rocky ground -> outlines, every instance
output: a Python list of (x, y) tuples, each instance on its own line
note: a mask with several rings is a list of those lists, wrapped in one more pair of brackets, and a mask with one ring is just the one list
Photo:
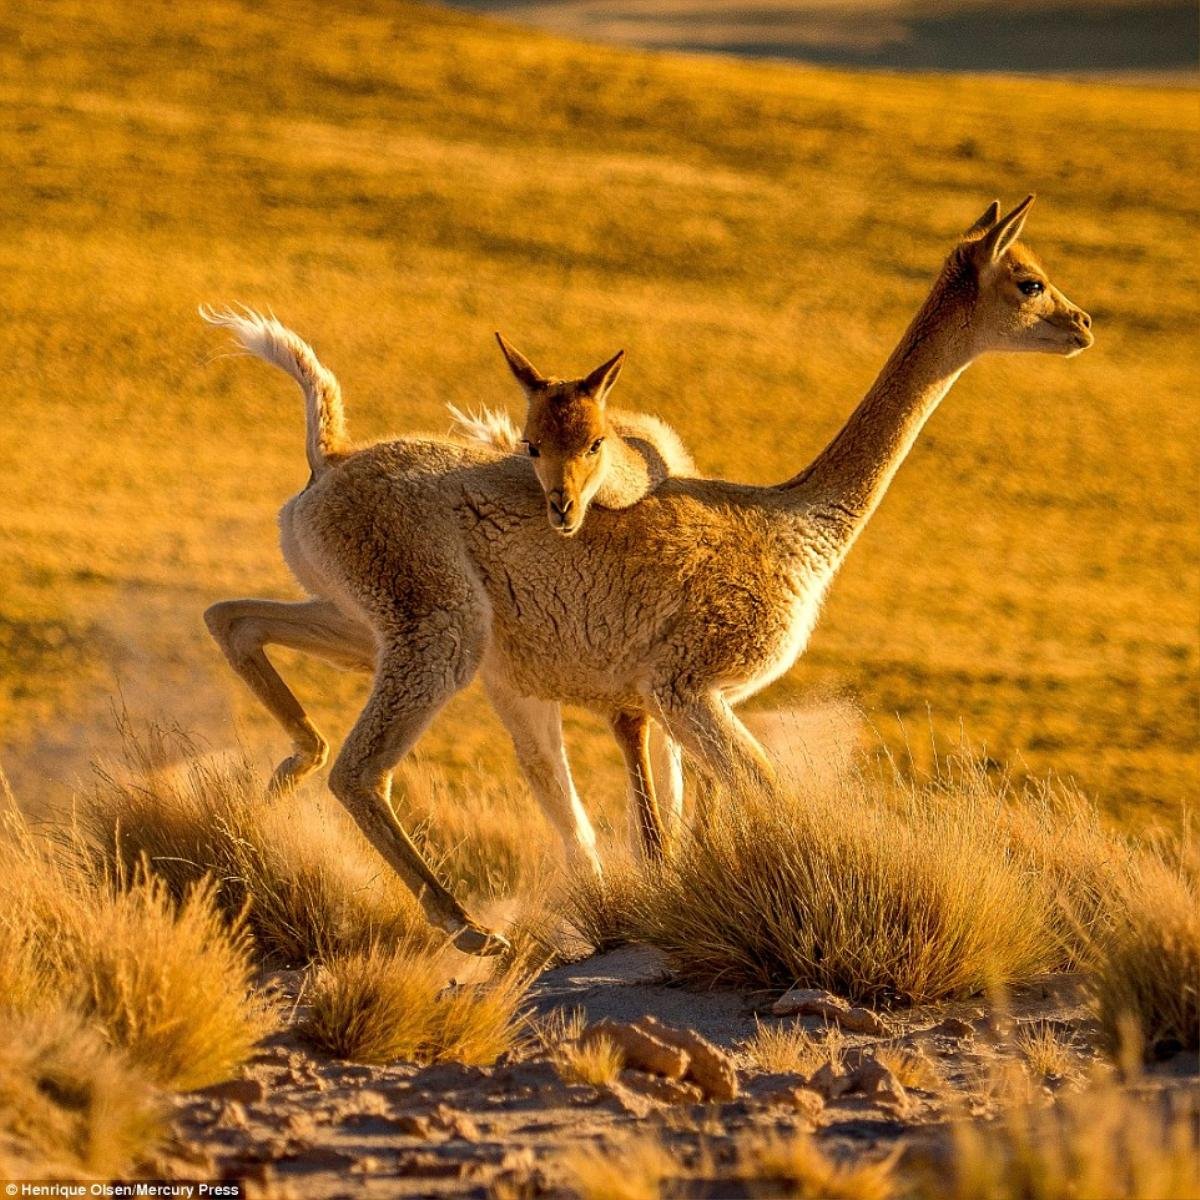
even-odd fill
[[(937, 1166), (951, 1118), (964, 1113), (984, 1119), (995, 1107), (1004, 1065), (1021, 1057), (1022, 1030), (1048, 1031), (1071, 1050), (1071, 1072), (1084, 1072), (1094, 1055), (1095, 1032), (1080, 998), (1078, 980), (1054, 976), (1012, 998), (1004, 1013), (970, 1003), (894, 1012), (878, 1024), (834, 1000), (801, 994), (785, 1007), (800, 1011), (778, 1017), (779, 995), (687, 991), (673, 985), (661, 959), (649, 949), (630, 947), (544, 972), (530, 998), (537, 1019), (577, 1011), (627, 1046), (628, 1067), (614, 1087), (565, 1082), (546, 1047), (533, 1042), (512, 1060), (490, 1067), (349, 1064), (316, 1054), (296, 1032), (303, 996), (299, 995), (291, 1024), (266, 1044), (238, 1081), (178, 1098), (175, 1124), (179, 1167), (186, 1175), (243, 1178), (262, 1194), (322, 1198), (345, 1196), (415, 1197), (568, 1196), (561, 1156), (574, 1145), (616, 1146), (627, 1134), (655, 1132), (698, 1174), (687, 1195), (735, 1197), (737, 1185), (720, 1180), (721, 1166), (748, 1132), (808, 1130), (830, 1154), (857, 1160), (896, 1153)], [(806, 1074), (770, 1074), (753, 1068), (739, 1046), (762, 1025), (798, 1022), (818, 1034), (832, 1021), (845, 1035), (840, 1057)], [(936, 1069), (936, 1079), (904, 1080), (874, 1057), (898, 1049), (921, 1053)], [(1179, 1055), (1149, 1079), (1149, 1088), (1196, 1087), (1195, 1066)], [(1065, 1076), (1035, 1084), (1051, 1090), (1067, 1085)]]

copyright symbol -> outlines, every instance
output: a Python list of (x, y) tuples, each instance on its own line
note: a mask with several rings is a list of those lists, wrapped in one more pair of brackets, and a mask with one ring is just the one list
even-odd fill
[(10, 1196), (15, 1196), (18, 1191), (17, 1185), (13, 1183), (9, 1183), (6, 1187), (6, 1194)]

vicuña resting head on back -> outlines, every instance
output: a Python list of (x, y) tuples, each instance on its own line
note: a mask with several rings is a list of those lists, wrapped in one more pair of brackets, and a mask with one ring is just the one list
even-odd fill
[(606, 400), (621, 370), (625, 351), (620, 351), (582, 379), (564, 381), (543, 376), (528, 359), (497, 333), (496, 338), (511, 370), (525, 392), (527, 408), (522, 438), (547, 501), (547, 513), (551, 527), (564, 536), (572, 536), (580, 529), (593, 498), (610, 508), (628, 507), (652, 487), (645, 459), (635, 455), (611, 426), (606, 411)]

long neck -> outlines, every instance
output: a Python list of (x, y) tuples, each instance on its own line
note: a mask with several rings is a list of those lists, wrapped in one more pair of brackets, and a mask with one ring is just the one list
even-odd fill
[(837, 530), (831, 549), (835, 558), (843, 556), (874, 512), (925, 423), (972, 358), (966, 333), (967, 311), (962, 299), (940, 279), (863, 400), (834, 439), (805, 470), (782, 486), (795, 502), (818, 515), (825, 513)]

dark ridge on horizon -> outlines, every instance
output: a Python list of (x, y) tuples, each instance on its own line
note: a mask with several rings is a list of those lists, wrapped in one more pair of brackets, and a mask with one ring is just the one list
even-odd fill
[(693, 8), (674, 13), (650, 10), (630, 0), (585, 5), (570, 0), (453, 0), (451, 5), (546, 27), (564, 34), (659, 49), (790, 60), (823, 65), (907, 70), (1081, 73), (1093, 72), (1196, 73), (1200, 67), (1200, 5), (1184, 0), (1121, 0), (1028, 7), (998, 1), (965, 8), (907, 7), (861, 9), (853, 3), (821, 6), (718, 6), (698, 0)]

